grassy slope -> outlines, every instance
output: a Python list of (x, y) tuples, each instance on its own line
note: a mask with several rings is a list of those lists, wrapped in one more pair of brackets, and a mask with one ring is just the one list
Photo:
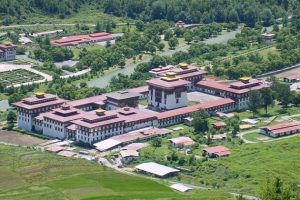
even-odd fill
[(165, 185), (146, 179), (136, 176), (121, 174), (110, 169), (103, 168), (92, 162), (79, 159), (68, 159), (51, 154), (18, 147), (2, 146), (0, 148), (0, 199), (28, 199), (32, 200), (37, 199), (105, 199), (174, 199), (226, 199), (226, 193), (217, 193), (210, 191), (202, 191), (196, 190), (192, 192), (185, 194), (178, 193), (173, 191)]
[[(299, 184), (300, 180), (300, 162), (299, 158), (300, 152), (300, 136), (292, 138), (287, 138), (279, 141), (275, 141), (267, 143), (249, 144), (233, 144), (229, 142), (220, 143), (223, 145), (229, 147), (232, 153), (230, 157), (219, 159), (213, 159), (203, 163), (198, 170), (194, 171), (192, 176), (182, 174), (181, 179), (185, 182), (198, 185), (201, 183), (205, 186), (218, 188), (222, 191), (226, 191), (239, 192), (257, 195), (259, 189), (266, 179), (265, 178), (278, 176), (288, 183), (295, 183)], [(167, 139), (163, 139), (163, 143), (162, 147), (155, 149), (151, 146), (147, 147), (143, 152), (154, 156), (152, 158), (161, 158), (170, 153)], [(199, 157), (202, 148), (200, 147), (192, 152), (196, 153)], [(186, 165), (185, 167), (190, 167)]]
[(111, 15), (105, 14), (102, 12), (98, 10), (93, 6), (84, 6), (80, 8), (78, 12), (66, 17), (65, 19), (61, 19), (56, 16), (46, 15), (42, 13), (35, 13), (31, 14), (24, 20), (22, 20), (21, 24), (31, 24), (40, 23), (44, 24), (49, 23), (91, 23), (95, 24), (97, 22), (111, 21), (112, 20), (117, 23), (119, 22), (123, 22), (124, 21), (119, 18), (115, 17)]

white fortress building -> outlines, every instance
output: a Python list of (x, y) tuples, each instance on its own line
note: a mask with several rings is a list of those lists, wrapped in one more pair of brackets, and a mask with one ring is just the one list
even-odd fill
[(23, 129), (29, 131), (36, 131), (35, 127), (34, 118), (40, 114), (40, 113), (44, 113), (52, 110), (53, 109), (60, 107), (66, 100), (57, 97), (57, 96), (50, 94), (40, 93), (36, 93), (35, 96), (23, 99), (22, 101), (14, 103), (13, 105), (15, 106), (17, 110), (18, 120), (18, 128)]
[(176, 74), (172, 72), (168, 72), (164, 77), (153, 79), (147, 81), (149, 88), (148, 107), (153, 110), (161, 111), (174, 109), (187, 106), (188, 105), (187, 94), (187, 89), (189, 82), (179, 78), (174, 75)]
[[(145, 128), (162, 127), (184, 122), (186, 118), (192, 117), (194, 113), (201, 109), (205, 110), (212, 115), (218, 112), (231, 112), (240, 109), (246, 109), (249, 101), (249, 92), (253, 90), (259, 90), (269, 86), (267, 83), (247, 77), (243, 77), (238, 81), (226, 85), (217, 81), (209, 80), (202, 80), (204, 73), (185, 66), (183, 66), (175, 72), (169, 71), (163, 75), (161, 74), (156, 78), (147, 81), (148, 86), (130, 89), (129, 91), (123, 91), (95, 96), (73, 101), (68, 101), (60, 98), (53, 94), (37, 93), (33, 96), (22, 100), (13, 104), (17, 110), (18, 116), (18, 128), (30, 131), (35, 131), (51, 138), (66, 139), (70, 139), (83, 144), (92, 145), (98, 142), (118, 135), (128, 137), (125, 133), (144, 130)], [(188, 105), (188, 99), (187, 95), (191, 82), (200, 93), (207, 93), (211, 95), (219, 96), (221, 98), (206, 101), (192, 105)], [(148, 109), (144, 106), (138, 105), (138, 100), (148, 97)], [(193, 70), (189, 74), (189, 81), (179, 75), (190, 70)], [(200, 82), (192, 82), (200, 79)], [(146, 131), (143, 135), (147, 135)]]

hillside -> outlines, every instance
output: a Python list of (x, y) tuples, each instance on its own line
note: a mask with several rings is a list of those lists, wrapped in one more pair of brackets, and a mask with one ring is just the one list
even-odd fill
[(0, 0), (0, 17), (2, 24), (7, 25), (14, 23), (32, 22), (29, 20), (36, 15), (52, 17), (55, 19), (67, 20), (77, 15), (85, 8), (93, 9), (93, 11), (82, 17), (82, 21), (86, 21), (85, 18), (90, 18), (90, 16), (94, 16), (92, 20), (87, 21), (94, 22), (101, 19), (94, 15), (97, 12), (124, 18), (139, 19), (145, 21), (151, 21), (157, 19), (165, 19), (169, 21), (183, 20), (189, 23), (210, 23), (214, 21), (219, 22), (243, 22), (250, 26), (254, 26), (256, 22), (262, 22), (266, 25), (270, 25), (276, 18), (286, 17), (289, 11), (293, 10), (297, 3), (290, 4), (285, 0), (269, 0), (263, 1), (245, 0), (220, 0), (216, 1), (196, 0), (191, 1), (169, 0), (156, 1), (152, 0), (130, 0), (126, 1), (118, 0), (26, 0), (22, 1), (14, 0)]

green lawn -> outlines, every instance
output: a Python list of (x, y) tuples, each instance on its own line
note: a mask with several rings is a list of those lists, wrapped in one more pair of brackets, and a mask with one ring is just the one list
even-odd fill
[(168, 187), (166, 182), (162, 180), (161, 183), (153, 180), (147, 179), (137, 176), (128, 175), (119, 173), (111, 169), (104, 168), (95, 163), (81, 159), (76, 159), (60, 157), (53, 154), (38, 151), (31, 149), (19, 147), (15, 147), (0, 145), (0, 199), (29, 199), (27, 200), (53, 199), (57, 200), (64, 199), (103, 199), (107, 200), (111, 199), (120, 199), (124, 200), (131, 199), (175, 199), (211, 199), (224, 200), (229, 198), (227, 193), (222, 192), (195, 190), (186, 194), (179, 193), (172, 190)]
[(85, 48), (87, 49), (87, 51), (95, 50), (99, 50), (99, 51), (104, 49), (106, 47), (104, 46), (103, 46), (95, 44), (86, 44), (88, 45), (84, 45), (80, 47), (71, 47), (71, 49), (73, 53), (73, 59), (75, 59), (75, 60), (79, 59), (79, 54), (82, 49)]
[(272, 140), (272, 138), (264, 135), (258, 132), (255, 132), (251, 133), (244, 135), (244, 138), (247, 140), (255, 142), (261, 142), (263, 141)]

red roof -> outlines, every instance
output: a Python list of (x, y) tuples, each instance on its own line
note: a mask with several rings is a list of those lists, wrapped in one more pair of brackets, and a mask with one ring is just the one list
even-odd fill
[(138, 93), (140, 94), (147, 93), (149, 92), (148, 87), (149, 86), (143, 86), (139, 87), (130, 89), (128, 89), (129, 92)]
[(45, 94), (45, 98), (38, 99), (40, 98), (34, 97), (26, 98), (19, 102), (13, 103), (14, 106), (22, 108), (29, 110), (37, 109), (39, 108), (48, 107), (54, 105), (58, 105), (62, 104), (67, 101), (66, 100), (59, 98), (54, 95), (49, 94)]
[(224, 91), (240, 94), (245, 93), (249, 91), (248, 89), (242, 89), (240, 90), (231, 88), (227, 85), (222, 84), (214, 81), (202, 80), (197, 83), (197, 86), (201, 87), (205, 87), (219, 90)]
[(162, 129), (154, 127), (150, 127), (152, 128), (147, 128), (140, 130), (138, 130), (123, 134), (111, 137), (110, 139), (111, 139), (124, 143), (134, 141), (138, 139), (141, 139), (155, 137), (165, 135), (171, 132), (170, 130), (166, 129)]
[(229, 149), (223, 146), (215, 146), (213, 147), (208, 147), (203, 149), (203, 151), (205, 151), (210, 154), (215, 154), (219, 156), (231, 155), (230, 154), (230, 153)]
[(0, 44), (0, 49), (7, 49), (16, 48), (17, 46), (13, 44)]
[(160, 113), (157, 114), (157, 117), (159, 120), (171, 117), (185, 114), (189, 114), (195, 112), (200, 109), (206, 109), (213, 108), (218, 106), (225, 105), (232, 103), (234, 103), (234, 100), (227, 98), (223, 98), (221, 99), (214, 100), (207, 102), (203, 103), (185, 107), (172, 110)]
[(300, 78), (300, 73), (296, 74), (294, 74), (283, 78), (290, 80), (299, 80)]
[(72, 106), (73, 107), (78, 107), (76, 108), (84, 106), (91, 104), (104, 105), (104, 101), (106, 100), (106, 96), (102, 95), (97, 95), (99, 96), (95, 96), (82, 99), (68, 102), (68, 104)]
[(59, 46), (77, 45), (82, 43), (95, 42), (99, 40), (110, 40), (114, 39), (114, 36), (112, 34), (104, 32), (99, 32), (101, 33), (95, 33), (87, 35), (76, 35), (65, 37), (57, 40), (53, 40), (52, 39), (51, 44)]
[(286, 122), (288, 123), (283, 123), (270, 126), (261, 127), (262, 129), (266, 129), (270, 131), (277, 130), (277, 129), (281, 129), (291, 127), (300, 125), (298, 123), (290, 122)]
[[(156, 114), (151, 114), (153, 113), (143, 111), (138, 109), (132, 108), (120, 108), (120, 109), (109, 111), (116, 114), (117, 114), (118, 118), (119, 118), (125, 121), (125, 123), (129, 123), (138, 121), (147, 120), (152, 120), (156, 118)], [(125, 109), (129, 109), (130, 112), (123, 110)]]
[(213, 125), (213, 126), (218, 128), (226, 126), (226, 123), (221, 121), (216, 121), (218, 122), (214, 122)]
[(279, 134), (287, 132), (300, 130), (300, 125), (298, 125), (296, 126), (289, 127), (273, 130), (272, 133), (275, 134)]
[(181, 136), (183, 137), (172, 138), (168, 140), (172, 142), (172, 143), (179, 144), (188, 145), (192, 145), (196, 143), (191, 139), (192, 138)]
[(155, 78), (157, 79), (152, 79), (147, 81), (148, 85), (149, 85), (162, 88), (169, 89), (173, 89), (177, 87), (182, 87), (187, 86), (189, 82), (181, 79), (176, 80), (172, 81), (167, 81), (163, 80), (160, 78)]
[(85, 114), (86, 113), (78, 109), (72, 108), (66, 112), (66, 110), (63, 110), (60, 108), (56, 109), (55, 109), (49, 112), (45, 113), (42, 114), (43, 118), (47, 118), (52, 120), (57, 121), (61, 123), (69, 122), (74, 120), (82, 118)]

